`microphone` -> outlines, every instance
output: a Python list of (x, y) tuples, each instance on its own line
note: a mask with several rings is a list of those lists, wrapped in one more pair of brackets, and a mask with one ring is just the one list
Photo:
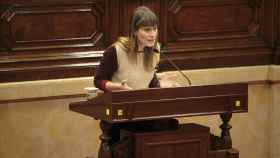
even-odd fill
[(165, 47), (162, 43), (161, 46), (160, 51), (160, 55), (162, 55), (164, 59), (166, 59), (168, 62), (169, 63), (173, 66), (171, 67), (174, 67), (176, 70), (177, 71), (183, 76), (186, 81), (187, 79), (187, 81), (190, 86), (192, 85), (191, 81), (188, 76), (184, 74), (178, 66), (171, 60), (167, 57), (165, 53), (166, 51)]

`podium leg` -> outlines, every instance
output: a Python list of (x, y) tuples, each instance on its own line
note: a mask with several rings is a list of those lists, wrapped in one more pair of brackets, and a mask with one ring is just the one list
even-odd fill
[(211, 147), (213, 150), (230, 149), (232, 148), (232, 141), (230, 133), (230, 129), (233, 127), (229, 124), (229, 122), (232, 116), (232, 113), (222, 113), (224, 114), (220, 114), (220, 118), (221, 118), (223, 123), (220, 125), (221, 131), (221, 136), (216, 136), (211, 134)]
[(230, 133), (230, 129), (233, 127), (229, 124), (229, 120), (230, 121), (232, 117), (232, 113), (223, 113), (225, 114), (221, 114), (220, 116), (223, 122), (222, 126), (221, 124), (220, 127), (222, 130), (221, 135), (221, 139), (222, 139), (224, 143), (224, 147), (225, 149), (229, 149), (232, 148), (232, 141)]
[(101, 142), (101, 143), (98, 154), (98, 158), (112, 158), (112, 148), (110, 144), (111, 138), (112, 128), (112, 124), (102, 121), (100, 123), (100, 127), (102, 131), (102, 133), (99, 138), (100, 138)]

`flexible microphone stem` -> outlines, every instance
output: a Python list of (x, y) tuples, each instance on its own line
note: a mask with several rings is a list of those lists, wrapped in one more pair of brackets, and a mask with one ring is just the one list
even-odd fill
[(162, 56), (163, 54), (163, 56), (176, 70), (187, 80), (189, 85), (191, 86), (192, 82), (191, 84), (191, 81), (188, 76), (186, 76), (174, 62), (167, 57), (164, 53), (165, 51), (162, 50), (162, 53), (160, 53)]

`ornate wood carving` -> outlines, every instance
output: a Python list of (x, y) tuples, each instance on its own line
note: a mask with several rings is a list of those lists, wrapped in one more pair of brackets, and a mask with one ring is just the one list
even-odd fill
[[(237, 65), (242, 66), (244, 65), (267, 64), (271, 62), (271, 55), (272, 50), (268, 48), (266, 44), (259, 35), (260, 27), (259, 16), (248, 4), (248, 0), (218, 0), (210, 1), (202, 0), (198, 1), (192, 0), (174, 0), (170, 1), (166, 1), (166, 7), (164, 11), (166, 17), (166, 21), (163, 25), (164, 31), (163, 43), (165, 43), (168, 52), (171, 58), (178, 64), (180, 68), (197, 68), (216, 67), (220, 67)], [(164, 62), (163, 64), (165, 68), (172, 69), (170, 65)], [(196, 64), (203, 63), (201, 67)], [(231, 60), (235, 58), (237, 60)], [(190, 66), (194, 64), (194, 67)]]
[(104, 15), (104, 8), (102, 3), (90, 2), (90, 3), (59, 5), (52, 4), (46, 5), (33, 5), (29, 6), (19, 5), (12, 5), (4, 11), (1, 17), (3, 25), (2, 30), (4, 33), (4, 45), (11, 50), (21, 50), (42, 49), (57, 48), (80, 47), (85, 47), (90, 46), (92, 47), (104, 45), (103, 39)]
[[(181, 43), (181, 48), (189, 49), (199, 44), (201, 46), (211, 43), (213, 48), (213, 41), (221, 45), (216, 47), (228, 46), (235, 47), (232, 42), (235, 41), (235, 42), (242, 41), (243, 45), (256, 45), (256, 38), (254, 38), (257, 31), (249, 29), (252, 28), (257, 29), (253, 16), (254, 15), (252, 11), (249, 7), (247, 1), (241, 0), (223, 1), (225, 0), (205, 1), (189, 1), (183, 0), (179, 1), (171, 1), (168, 10), (167, 28), (167, 32), (168, 39), (167, 43), (173, 47)], [(245, 41), (249, 41), (245, 43)]]
[[(201, 1), (180, 1), (180, 3), (173, 3), (168, 9), (169, 17), (168, 21), (169, 35), (173, 37), (175, 41), (183, 41), (188, 40), (188, 38), (202, 37), (205, 36), (209, 38), (216, 38), (221, 36), (225, 36), (233, 37), (231, 36), (234, 32), (236, 34), (240, 32), (248, 32), (247, 28), (250, 23), (250, 19), (252, 18), (252, 14), (246, 3), (243, 1), (229, 1), (209, 1), (205, 2)], [(216, 20), (212, 18), (212, 17), (219, 19), (220, 20)], [(168, 39), (171, 41), (173, 39)]]
[(227, 149), (231, 149), (232, 147), (232, 138), (231, 140), (230, 130), (232, 127), (229, 123), (230, 119), (231, 121), (232, 113), (222, 113), (224, 114), (220, 114), (220, 116), (222, 120), (223, 123), (220, 126), (221, 130), (222, 130), (220, 138), (219, 136), (211, 135), (211, 148), (215, 150)]
[[(191, 69), (259, 65), (279, 63), (280, 28), (279, 21), (280, 8), (278, 0), (179, 0), (50, 0), (46, 1), (36, 0), (29, 1), (15, 0), (11, 1), (3, 0), (0, 6), (0, 82), (20, 81), (59, 78), (91, 76), (103, 52), (91, 52), (98, 50), (102, 51), (120, 36), (128, 35), (130, 18), (134, 9), (140, 5), (145, 5), (153, 9), (160, 19), (159, 34), (160, 42), (166, 45), (166, 55), (182, 69)], [(162, 59), (162, 70), (170, 70), (174, 68)]]

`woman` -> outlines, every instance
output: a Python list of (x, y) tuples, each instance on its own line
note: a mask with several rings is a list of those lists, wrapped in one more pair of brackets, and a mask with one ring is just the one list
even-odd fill
[(134, 12), (131, 23), (130, 33), (128, 38), (122, 37), (118, 39), (118, 41), (108, 48), (107, 48), (101, 61), (95, 77), (94, 82), (95, 86), (100, 89), (106, 91), (140, 89), (152, 87), (158, 87), (159, 83), (155, 75), (157, 65), (159, 61), (159, 54), (158, 33), (158, 19), (156, 15), (147, 7), (142, 6), (137, 8)]
[[(122, 37), (118, 39), (118, 41), (108, 48), (107, 48), (101, 61), (94, 80), (94, 83), (96, 87), (104, 91), (125, 90), (149, 88), (150, 87), (159, 87), (159, 83), (156, 77), (156, 67), (159, 61), (158, 29), (158, 20), (155, 14), (149, 9), (146, 7), (142, 6), (137, 8), (134, 12), (131, 23), (130, 33), (128, 38)], [(110, 126), (110, 141), (111, 145), (119, 141), (120, 129), (129, 128), (145, 130), (158, 129), (168, 129), (177, 127), (178, 123), (176, 119), (165, 119), (161, 120), (155, 120), (130, 122), (111, 124), (104, 121), (101, 121), (102, 126)]]

